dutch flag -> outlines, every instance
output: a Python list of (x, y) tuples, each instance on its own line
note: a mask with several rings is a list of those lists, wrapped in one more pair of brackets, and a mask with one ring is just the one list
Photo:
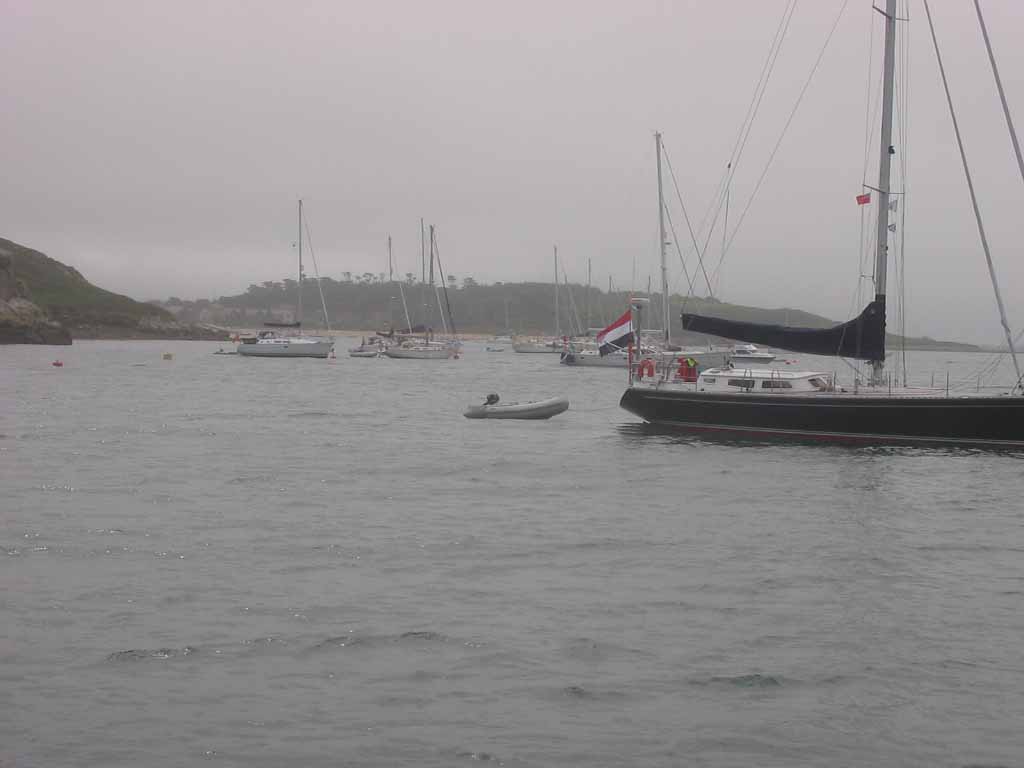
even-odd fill
[(626, 347), (634, 340), (631, 312), (627, 310), (623, 315), (597, 334), (596, 338), (600, 355), (603, 356)]

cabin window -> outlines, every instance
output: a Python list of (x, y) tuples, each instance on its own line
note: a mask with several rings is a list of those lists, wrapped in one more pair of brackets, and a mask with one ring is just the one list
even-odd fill
[(761, 385), (763, 389), (791, 389), (792, 385), (791, 382), (782, 380), (764, 380)]
[(712, 377), (703, 377), (703, 382), (706, 383), (710, 384), (714, 384), (716, 380)]
[(817, 390), (826, 390), (830, 389), (829, 382), (819, 377), (815, 377), (808, 380), (809, 384)]
[(727, 383), (731, 386), (739, 387), (749, 389), (753, 389), (755, 385), (754, 379), (729, 379)]

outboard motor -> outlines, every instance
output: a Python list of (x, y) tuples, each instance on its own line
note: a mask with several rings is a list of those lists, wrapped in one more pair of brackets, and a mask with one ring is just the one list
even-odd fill
[(489, 406), (494, 405), (498, 403), (500, 399), (499, 395), (495, 393), (491, 393), (486, 396), (485, 401), (485, 405)]

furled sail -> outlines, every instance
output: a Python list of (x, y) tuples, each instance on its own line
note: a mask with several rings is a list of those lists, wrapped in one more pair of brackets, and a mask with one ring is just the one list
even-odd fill
[(685, 313), (681, 314), (683, 330), (702, 333), (797, 352), (827, 356), (836, 356), (873, 361), (885, 360), (885, 299), (882, 295), (870, 303), (857, 318), (830, 328), (816, 329), (736, 321)]

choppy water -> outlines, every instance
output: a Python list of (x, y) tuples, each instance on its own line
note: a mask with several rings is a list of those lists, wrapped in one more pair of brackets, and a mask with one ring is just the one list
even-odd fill
[[(351, 765), (655, 766), (1020, 765), (1024, 762), (1024, 537), (1022, 456), (971, 451), (725, 444), (648, 433), (617, 406), (622, 372), (560, 368), (553, 357), (487, 353), (474, 345), (460, 361), (262, 360), (214, 356), (206, 343), (84, 342), (67, 349), (0, 347), (0, 766), (10, 766)], [(462, 419), (462, 408), (493, 390), (510, 399), (568, 393), (573, 409), (549, 422), (481, 422)], [(913, 357), (916, 373), (967, 378), (982, 358), (941, 353)]]

